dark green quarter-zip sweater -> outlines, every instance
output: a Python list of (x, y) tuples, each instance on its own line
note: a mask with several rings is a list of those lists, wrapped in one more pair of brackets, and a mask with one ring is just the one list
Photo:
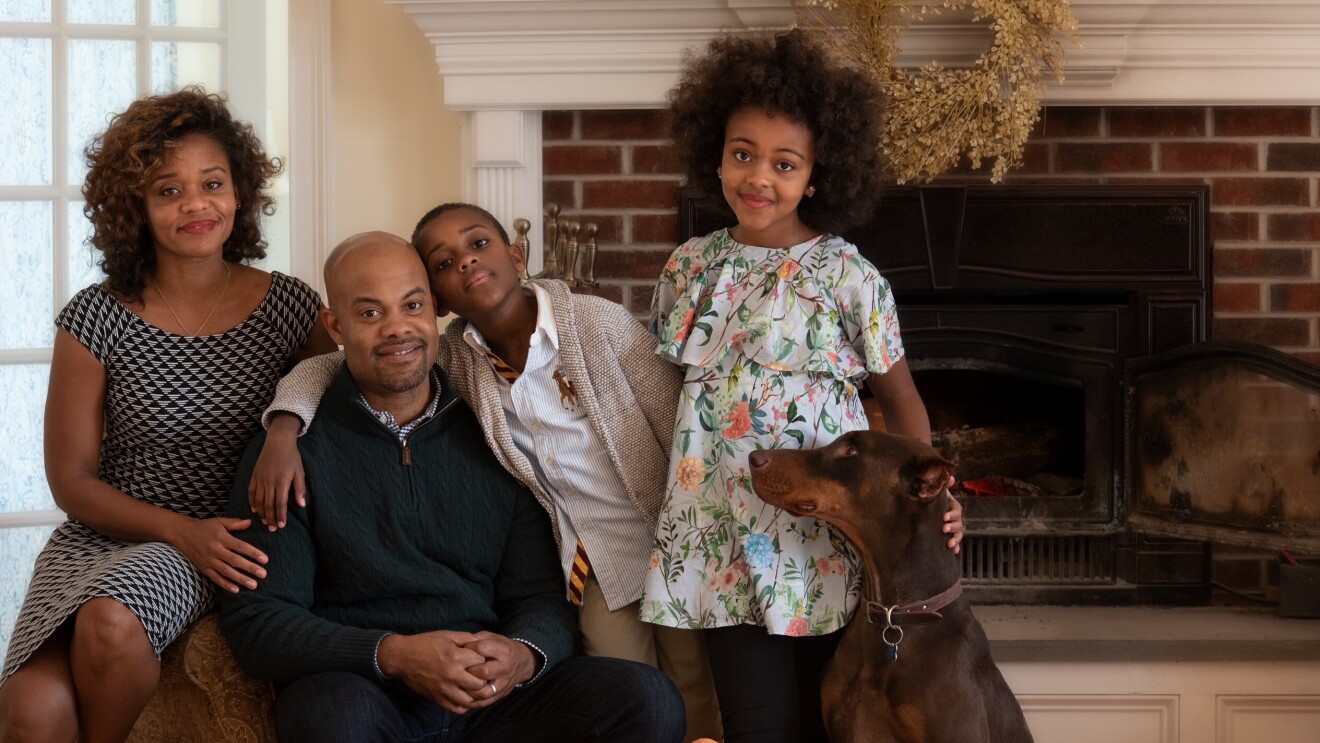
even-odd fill
[(256, 676), (283, 682), (320, 672), (345, 671), (376, 677), (375, 649), (386, 633), (415, 634), (433, 630), (490, 631), (530, 643), (545, 654), (547, 667), (570, 654), (575, 629), (573, 608), (564, 599), (558, 557), (546, 513), (527, 490), (505, 472), (486, 446), (475, 416), (442, 376), (442, 397), (436, 415), (409, 434), (406, 446), (361, 404), (357, 387), (346, 367), (341, 369), (319, 405), (317, 418), (299, 442), (307, 483), (307, 508), (290, 503), (288, 525), (272, 534), (253, 516), (248, 504), (248, 483), (265, 438), (262, 433), (249, 446), (239, 466), (228, 509), (230, 517), (254, 518), (254, 526), (238, 535), (268, 555), (267, 576), (255, 589), (221, 596), (222, 628), (241, 667)]

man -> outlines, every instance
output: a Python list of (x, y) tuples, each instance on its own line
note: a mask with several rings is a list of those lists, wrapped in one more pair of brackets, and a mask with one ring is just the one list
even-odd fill
[[(383, 233), (363, 233), (338, 245), (325, 266), (329, 307), (322, 316), (333, 338), (344, 346), (346, 363), (322, 399), (315, 422), (298, 444), (307, 475), (308, 506), (291, 512), (286, 529), (275, 532), (253, 527), (241, 536), (269, 556), (268, 577), (254, 590), (229, 594), (222, 599), (223, 628), (240, 664), (251, 673), (281, 683), (276, 709), (281, 740), (616, 741), (679, 741), (684, 729), (683, 707), (670, 681), (642, 664), (599, 658), (569, 658), (574, 632), (572, 608), (564, 599), (548, 517), (530, 494), (505, 472), (485, 445), (475, 417), (434, 367), (438, 338), (425, 268), (407, 240)], [(248, 485), (264, 436), (256, 438), (239, 466), (229, 512), (249, 517)]]

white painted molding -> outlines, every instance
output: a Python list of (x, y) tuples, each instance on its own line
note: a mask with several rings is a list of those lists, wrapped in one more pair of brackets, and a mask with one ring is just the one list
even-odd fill
[(1034, 737), (1039, 740), (1069, 739), (1080, 742), (1085, 736), (1077, 735), (1078, 721), (1088, 721), (1103, 731), (1103, 740), (1114, 740), (1113, 731), (1120, 728), (1126, 740), (1136, 743), (1179, 743), (1180, 697), (1176, 694), (1145, 694), (1141, 695), (1103, 694), (1061, 695), (1025, 695), (1017, 697)]
[(464, 199), (488, 209), (512, 233), (514, 220), (520, 217), (532, 222), (528, 260), (530, 273), (539, 272), (542, 262), (542, 136), (541, 115), (539, 111), (484, 110), (465, 113), (463, 149), (465, 162)]
[[(384, 0), (406, 11), (435, 47), (438, 68), (445, 81), (446, 104), (457, 110), (521, 109), (652, 108), (660, 106), (678, 71), (684, 49), (699, 46), (720, 30), (785, 26), (793, 19), (792, 0)], [(1314, 104), (1320, 101), (1320, 3), (1306, 0), (1073, 0), (1072, 8), (1080, 23), (1081, 49), (1068, 45), (1066, 83), (1047, 88), (1046, 99), (1054, 103), (1117, 105), (1194, 104)], [(988, 33), (946, 14), (937, 23), (917, 26), (905, 37), (900, 62), (914, 65), (935, 60), (951, 64), (978, 56), (988, 43)]]
[(1219, 695), (1216, 700), (1218, 722), (1217, 729), (1222, 732), (1218, 740), (1224, 743), (1248, 743), (1266, 740), (1282, 741), (1290, 730), (1309, 730), (1313, 732), (1320, 729), (1320, 697), (1301, 695), (1255, 696)]
[(18, 512), (0, 514), (0, 528), (21, 528), (52, 525), (58, 525), (64, 522), (67, 517), (63, 511), (56, 509), (49, 510)]
[(266, 130), (266, 54), (243, 53), (250, 49), (266, 49), (266, 10), (261, 0), (240, 0), (224, 6), (228, 16), (226, 23), (230, 35), (225, 61), (223, 87), (228, 97), (229, 106), (237, 118), (251, 123), (263, 141), (268, 141), (271, 133)]
[(322, 0), (289, 0), (289, 93), (290, 97), (288, 163), (292, 274), (306, 281), (324, 296), (322, 266), (331, 247), (334, 233), (333, 216), (330, 206), (331, 192), (330, 175), (333, 171), (331, 77), (331, 4)]

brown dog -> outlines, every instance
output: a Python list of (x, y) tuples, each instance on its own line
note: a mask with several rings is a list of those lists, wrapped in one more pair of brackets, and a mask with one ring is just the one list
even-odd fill
[(959, 566), (940, 529), (948, 498), (949, 465), (931, 446), (914, 439), (870, 431), (855, 431), (820, 449), (756, 451), (750, 457), (754, 491), (766, 502), (798, 515), (810, 515), (833, 524), (849, 539), (863, 560), (866, 581), (863, 604), (850, 622), (825, 676), (822, 691), (823, 716), (834, 743), (888, 742), (915, 743), (1029, 743), (1032, 739), (1019, 705), (990, 656), (988, 640), (961, 593)]

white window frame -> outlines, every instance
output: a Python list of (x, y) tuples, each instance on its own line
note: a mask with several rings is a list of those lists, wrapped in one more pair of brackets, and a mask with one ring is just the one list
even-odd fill
[(292, 274), (301, 279), (325, 296), (322, 268), (328, 253), (335, 243), (334, 218), (329, 208), (334, 164), (332, 120), (332, 8), (328, 0), (288, 0), (289, 119), (288, 170), (290, 181), (287, 207), (291, 216), (290, 249)]

